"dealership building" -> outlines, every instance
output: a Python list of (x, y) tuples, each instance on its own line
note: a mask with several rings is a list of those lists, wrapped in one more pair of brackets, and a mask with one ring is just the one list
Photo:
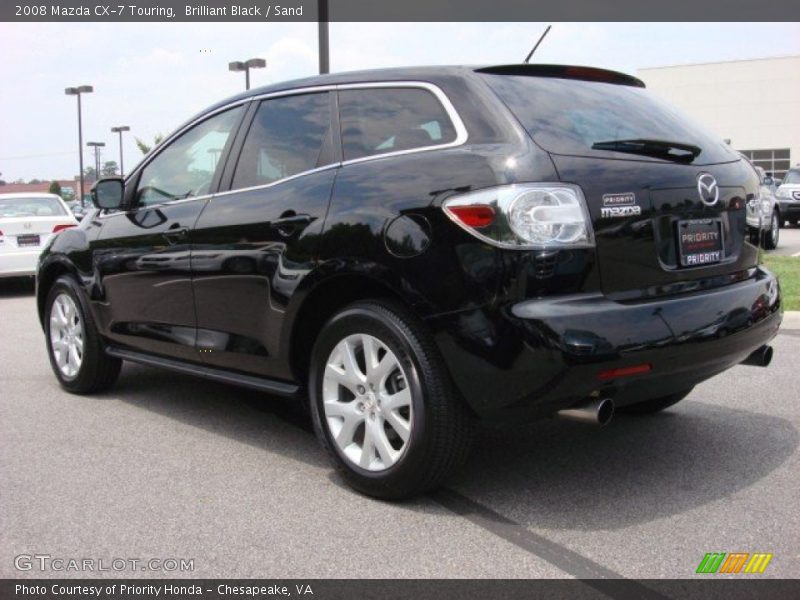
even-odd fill
[(752, 159), (754, 163), (781, 179), (789, 167), (800, 165), (800, 56), (781, 57), (648, 68), (639, 70), (638, 75), (653, 92), (675, 105)]

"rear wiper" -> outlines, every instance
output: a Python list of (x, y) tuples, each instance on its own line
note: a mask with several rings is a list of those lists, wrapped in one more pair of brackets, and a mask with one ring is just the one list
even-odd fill
[(601, 141), (593, 144), (591, 149), (604, 150), (648, 156), (679, 162), (690, 163), (702, 152), (701, 148), (695, 145), (664, 140), (644, 139), (626, 139), (622, 140)]

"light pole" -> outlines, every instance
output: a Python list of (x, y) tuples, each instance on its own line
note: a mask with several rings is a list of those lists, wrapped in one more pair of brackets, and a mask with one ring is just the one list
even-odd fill
[(246, 90), (250, 90), (250, 76), (249, 72), (251, 68), (262, 68), (266, 67), (266, 59), (252, 58), (246, 61), (234, 61), (229, 63), (228, 67), (230, 71), (244, 71), (246, 78)]
[(120, 176), (124, 177), (123, 147), (122, 138), (122, 133), (130, 130), (130, 126), (118, 126), (113, 128), (112, 126), (111, 131), (119, 134), (119, 143), (120, 165)]
[(80, 199), (81, 207), (84, 208), (84, 183), (83, 160), (82, 124), (81, 98), (81, 94), (93, 92), (93, 86), (85, 85), (75, 87), (69, 87), (65, 89), (65, 95), (77, 95), (78, 119), (79, 149), (79, 184), (80, 188), (78, 194)]
[(99, 152), (99, 148), (105, 146), (105, 143), (101, 142), (87, 142), (87, 146), (94, 148), (95, 164), (95, 175), (96, 181), (100, 179), (100, 167)]
[(318, 28), (319, 62), (319, 74), (325, 74), (329, 73), (329, 31), (328, 0), (318, 0)]

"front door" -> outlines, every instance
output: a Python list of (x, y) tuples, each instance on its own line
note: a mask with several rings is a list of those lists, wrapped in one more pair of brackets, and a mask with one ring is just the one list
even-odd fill
[(101, 230), (91, 249), (100, 297), (95, 304), (102, 332), (117, 343), (144, 351), (197, 361), (196, 322), (190, 264), (191, 254), (190, 233), (217, 185), (222, 157), (243, 113), (241, 106), (211, 117), (192, 127), (172, 140), (127, 181), (126, 202), (129, 209), (99, 216)]

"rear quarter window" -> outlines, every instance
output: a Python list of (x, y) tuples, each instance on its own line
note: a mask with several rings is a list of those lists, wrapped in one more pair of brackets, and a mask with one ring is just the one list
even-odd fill
[(480, 74), (538, 144), (546, 150), (554, 153), (581, 156), (601, 156), (632, 160), (649, 160), (645, 157), (591, 148), (596, 143), (618, 140), (642, 139), (663, 140), (697, 146), (702, 150), (692, 163), (696, 165), (735, 161), (739, 158), (727, 144), (675, 108), (659, 99), (643, 88), (610, 83), (554, 78)]
[(343, 153), (345, 161), (388, 153), (451, 143), (457, 139), (457, 132), (447, 112), (435, 95), (425, 88), (370, 88), (343, 90), (339, 92), (339, 102)]

